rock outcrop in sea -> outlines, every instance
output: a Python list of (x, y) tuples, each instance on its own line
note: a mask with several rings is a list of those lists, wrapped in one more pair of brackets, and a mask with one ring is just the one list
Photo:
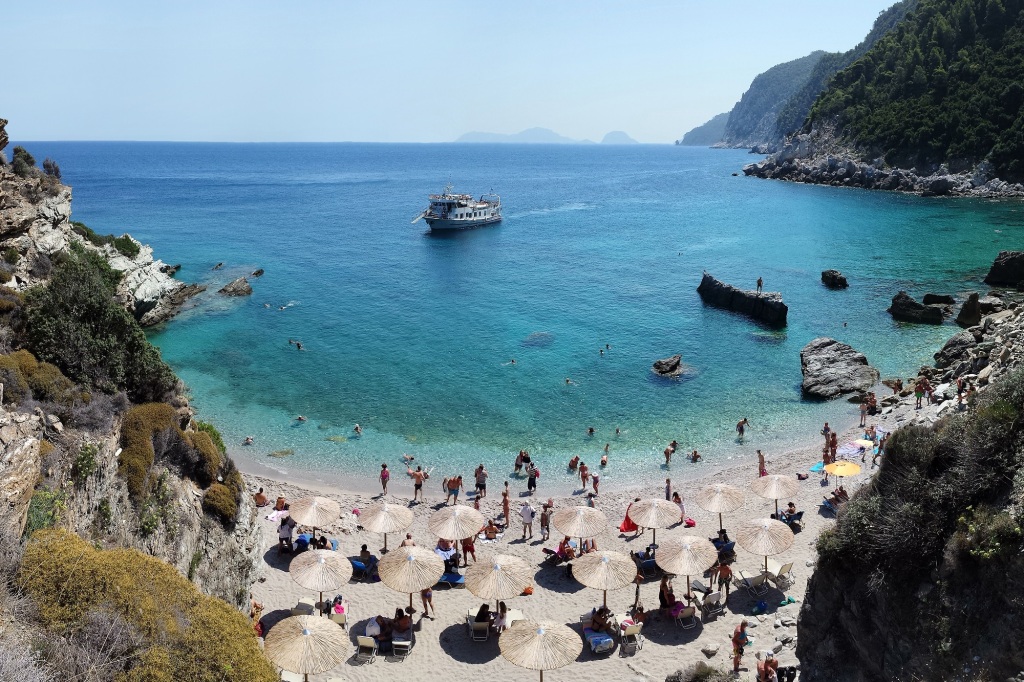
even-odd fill
[(217, 293), (227, 296), (234, 297), (248, 296), (252, 294), (253, 290), (246, 277), (239, 277), (221, 288)]
[(779, 292), (767, 292), (759, 293), (755, 291), (743, 290), (722, 282), (705, 272), (697, 291), (706, 304), (740, 313), (774, 327), (784, 327), (787, 323), (788, 308)]
[(893, 297), (891, 305), (887, 310), (895, 320), (907, 322), (925, 324), (942, 324), (944, 318), (943, 309), (939, 306), (925, 305), (916, 301), (904, 291), (900, 291), (897, 295)]
[(1017, 287), (1024, 284), (1024, 251), (1001, 251), (996, 257), (984, 282), (991, 285)]
[(821, 281), (827, 288), (834, 289), (843, 289), (848, 288), (849, 285), (847, 279), (840, 271), (833, 269), (829, 269), (821, 272)]
[(652, 370), (657, 374), (661, 376), (672, 377), (676, 377), (683, 373), (684, 369), (681, 362), (681, 355), (677, 354), (668, 358), (660, 359), (655, 361), (652, 366)]
[(865, 355), (857, 351), (848, 345), (827, 337), (819, 337), (807, 344), (801, 351), (802, 391), (806, 396), (822, 399), (832, 399), (845, 394), (867, 390), (879, 382), (880, 374), (878, 370), (870, 366)]

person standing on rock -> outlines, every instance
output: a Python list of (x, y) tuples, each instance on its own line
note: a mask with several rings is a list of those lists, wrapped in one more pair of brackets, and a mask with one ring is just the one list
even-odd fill
[(757, 280), (756, 285), (756, 293), (760, 294), (762, 293), (763, 285), (763, 280), (760, 276)]

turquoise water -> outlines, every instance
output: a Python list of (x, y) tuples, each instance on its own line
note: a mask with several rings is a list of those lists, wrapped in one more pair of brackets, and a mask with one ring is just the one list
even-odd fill
[[(507, 471), (520, 447), (555, 473), (573, 453), (596, 460), (609, 442), (612, 462), (605, 484), (663, 479), (661, 451), (671, 439), (716, 461), (781, 448), (855, 412), (845, 401), (826, 405), (801, 401), (799, 349), (817, 335), (833, 336), (864, 352), (885, 375), (915, 371), (955, 329), (895, 324), (884, 311), (895, 291), (957, 293), (977, 288), (996, 251), (1024, 246), (1024, 207), (1018, 202), (955, 201), (780, 183), (730, 175), (754, 158), (744, 152), (656, 146), (617, 147), (481, 145), (29, 143), (35, 157), (55, 157), (74, 190), (74, 216), (101, 232), (131, 231), (167, 263), (182, 263), (182, 280), (221, 283), (259, 267), (266, 270), (250, 299), (227, 300), (208, 293), (197, 307), (152, 333), (152, 339), (189, 387), (200, 417), (217, 423), (231, 444), (253, 434), (257, 445), (236, 452), (280, 470), (371, 477), (384, 460), (399, 470), (403, 451), (445, 475), (485, 461), (494, 473)], [(442, 238), (409, 221), (449, 178), (460, 192), (500, 192), (506, 219), (501, 225)], [(705, 269), (721, 279), (750, 289), (761, 275), (767, 290), (781, 290), (790, 308), (787, 330), (775, 332), (727, 312), (704, 308), (695, 290)], [(681, 353), (691, 372), (679, 380), (658, 379), (649, 372), (653, 359)], [(819, 283), (821, 269), (841, 268), (852, 284), (845, 292), (828, 291)], [(736, 444), (734, 426), (744, 416), (753, 424), (746, 443)], [(694, 471), (680, 460), (671, 475)], [(295, 454), (273, 459), (268, 453), (288, 449)]]

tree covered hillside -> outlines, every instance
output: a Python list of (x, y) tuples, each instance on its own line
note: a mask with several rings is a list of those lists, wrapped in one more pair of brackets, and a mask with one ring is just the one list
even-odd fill
[(903, 167), (948, 164), (953, 171), (966, 170), (989, 158), (998, 177), (1010, 181), (1024, 180), (1024, 4), (1024, 0), (921, 0), (919, 7), (856, 62), (835, 77), (829, 89), (814, 104), (805, 129), (818, 122), (837, 121), (842, 137), (870, 158), (882, 155), (889, 164)]

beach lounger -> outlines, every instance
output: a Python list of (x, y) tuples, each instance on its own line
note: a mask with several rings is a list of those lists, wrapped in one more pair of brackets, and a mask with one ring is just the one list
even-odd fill
[(449, 586), (449, 588), (465, 588), (465, 578), (463, 575), (456, 573), (444, 573), (438, 581), (438, 584), (445, 584)]
[(641, 633), (642, 629), (643, 623), (628, 625), (622, 633), (620, 655), (625, 655), (631, 648), (634, 653), (642, 648), (644, 639)]
[(392, 657), (402, 661), (409, 656), (414, 643), (412, 640), (394, 639), (392, 641)]
[(490, 623), (486, 621), (480, 622), (475, 622), (475, 611), (471, 614), (467, 614), (466, 619), (467, 629), (473, 641), (487, 641), (490, 631)]
[(793, 562), (781, 565), (773, 561), (769, 561), (766, 577), (780, 589), (784, 589), (793, 583), (792, 568), (793, 570)]
[(769, 589), (767, 582), (767, 575), (763, 573), (752, 576), (747, 575), (740, 569), (738, 583), (753, 597), (760, 597), (767, 593)]
[(838, 507), (834, 504), (827, 498), (823, 498), (822, 506), (829, 510), (836, 516), (838, 512)]
[(545, 563), (549, 563), (553, 565), (557, 565), (564, 561), (564, 557), (555, 550), (546, 547), (541, 549), (545, 556), (544, 561)]
[(683, 629), (688, 629), (694, 627), (696, 624), (695, 613), (696, 615), (696, 608), (692, 606), (688, 606), (679, 611), (674, 617), (675, 622)]
[(706, 595), (703, 599), (698, 601), (701, 611), (701, 617), (702, 621), (712, 615), (717, 615), (723, 613), (725, 604), (723, 599), (723, 595), (721, 591), (717, 591)]
[(330, 620), (331, 620), (338, 624), (342, 627), (347, 630), (347, 613), (331, 613), (329, 616)]
[(296, 606), (292, 608), (291, 612), (293, 616), (304, 615), (313, 615), (316, 611), (316, 600), (312, 597), (302, 597), (298, 602)]
[(376, 640), (369, 636), (357, 636), (357, 649), (355, 657), (357, 663), (372, 663), (375, 659), (377, 652), (377, 644)]
[(802, 520), (804, 512), (802, 511), (798, 511), (785, 519), (785, 521), (793, 530), (795, 526), (799, 526), (802, 530), (803, 526), (803, 522)]
[(370, 568), (360, 560), (352, 558), (348, 558), (353, 568), (353, 578), (360, 580), (364, 580), (370, 577)]
[(588, 611), (580, 616), (580, 622), (583, 626), (583, 634), (584, 640), (589, 646), (592, 652), (596, 654), (602, 654), (607, 653), (614, 649), (615, 645), (614, 639), (605, 632), (595, 630), (591, 628), (593, 611)]

